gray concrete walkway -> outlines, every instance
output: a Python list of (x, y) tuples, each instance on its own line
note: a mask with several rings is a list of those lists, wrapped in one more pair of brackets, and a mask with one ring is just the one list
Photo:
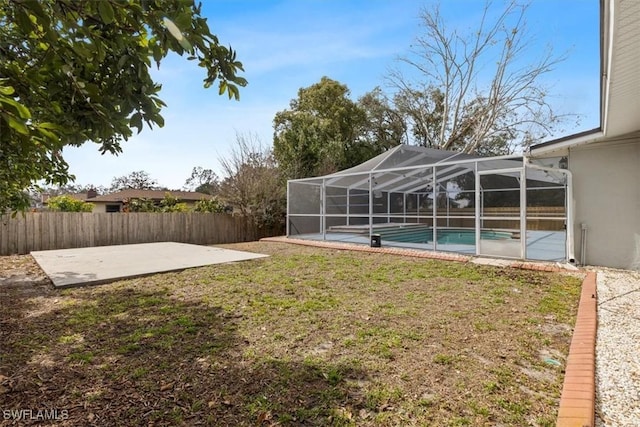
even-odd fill
[(208, 265), (267, 257), (265, 255), (207, 246), (170, 242), (95, 247), (31, 252), (37, 263), (52, 281), (55, 287), (59, 288), (111, 282), (121, 279)]

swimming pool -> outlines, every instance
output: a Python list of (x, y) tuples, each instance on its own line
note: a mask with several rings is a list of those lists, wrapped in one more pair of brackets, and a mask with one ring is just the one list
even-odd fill
[[(376, 229), (375, 233), (380, 234), (382, 242), (386, 241), (412, 243), (421, 243), (426, 244), (434, 241), (432, 227), (409, 226), (411, 227), (393, 227)], [(444, 244), (475, 245), (475, 230), (471, 229), (462, 229), (440, 228), (437, 231), (437, 244)], [(481, 230), (481, 240), (500, 240), (512, 238), (512, 233), (507, 231)]]
[[(440, 244), (460, 244), (475, 245), (475, 230), (463, 229), (437, 229), (437, 242)], [(500, 240), (509, 239), (513, 236), (511, 232), (488, 230), (482, 230), (480, 237), (483, 240)], [(433, 236), (431, 236), (431, 240), (433, 240)]]

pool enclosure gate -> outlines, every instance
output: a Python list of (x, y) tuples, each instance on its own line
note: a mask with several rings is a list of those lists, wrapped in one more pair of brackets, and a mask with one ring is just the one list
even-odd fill
[(571, 199), (571, 173), (565, 169), (544, 167), (531, 164), (526, 157), (507, 156), (497, 157), (482, 157), (414, 146), (400, 145), (358, 166), (326, 176), (288, 181), (287, 190), (287, 237), (368, 244), (379, 236), (382, 246), (389, 246), (510, 258), (573, 262)]

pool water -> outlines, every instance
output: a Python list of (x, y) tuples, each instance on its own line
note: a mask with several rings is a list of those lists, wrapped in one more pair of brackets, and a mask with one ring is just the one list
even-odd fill
[[(439, 244), (452, 244), (475, 245), (475, 230), (454, 230), (444, 229), (437, 231), (437, 240)], [(499, 240), (511, 238), (511, 233), (507, 232), (501, 232), (489, 230), (482, 230), (480, 236), (482, 240)], [(433, 236), (431, 236), (431, 240), (433, 240)]]
[[(426, 227), (384, 228), (375, 231), (381, 235), (382, 242), (386, 241), (413, 243), (421, 243), (426, 244), (433, 241), (433, 228)], [(475, 230), (469, 229), (437, 229), (437, 244), (443, 244), (475, 245)], [(481, 240), (495, 240), (510, 239), (512, 235), (510, 232), (487, 230), (481, 231)]]

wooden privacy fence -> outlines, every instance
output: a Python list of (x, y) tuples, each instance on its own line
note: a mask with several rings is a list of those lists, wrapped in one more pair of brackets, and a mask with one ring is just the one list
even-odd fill
[(206, 245), (252, 241), (272, 235), (281, 234), (281, 230), (268, 230), (259, 228), (247, 218), (225, 214), (195, 213), (82, 213), (60, 212), (32, 212), (23, 214), (18, 213), (13, 219), (10, 215), (0, 216), (0, 255), (26, 254), (31, 251), (142, 243), (170, 241)]
[[(528, 206), (526, 210), (526, 222), (527, 230), (561, 231), (565, 229), (566, 211), (564, 207), (534, 207)], [(510, 217), (520, 218), (520, 207), (487, 207), (482, 210), (482, 216), (499, 219), (483, 219), (481, 228), (510, 229), (519, 229), (521, 221), (508, 219)], [(437, 225), (441, 227), (475, 228), (475, 208), (452, 208), (448, 209), (438, 208), (436, 214), (438, 218)], [(432, 209), (418, 211), (414, 210), (407, 210), (406, 214), (402, 211), (388, 213), (389, 218), (405, 218), (407, 222), (418, 222), (432, 225)], [(360, 217), (368, 223), (368, 217), (364, 215)], [(423, 217), (418, 220), (413, 219), (419, 215)], [(385, 214), (375, 213), (384, 217)]]
[[(564, 207), (534, 207), (528, 206), (526, 210), (526, 222), (527, 230), (561, 231), (565, 229), (566, 211)], [(515, 220), (505, 219), (505, 217), (520, 217), (520, 207), (489, 207), (483, 209), (483, 217), (501, 218), (499, 219), (483, 220), (481, 228), (508, 229), (518, 229), (520, 226), (520, 220)], [(475, 228), (475, 208), (452, 208), (448, 211), (448, 215), (459, 217), (449, 219), (448, 224), (446, 219), (441, 218), (437, 221), (439, 226), (444, 226), (468, 228)], [(438, 216), (442, 217), (447, 215), (447, 211), (443, 209), (438, 209)]]

